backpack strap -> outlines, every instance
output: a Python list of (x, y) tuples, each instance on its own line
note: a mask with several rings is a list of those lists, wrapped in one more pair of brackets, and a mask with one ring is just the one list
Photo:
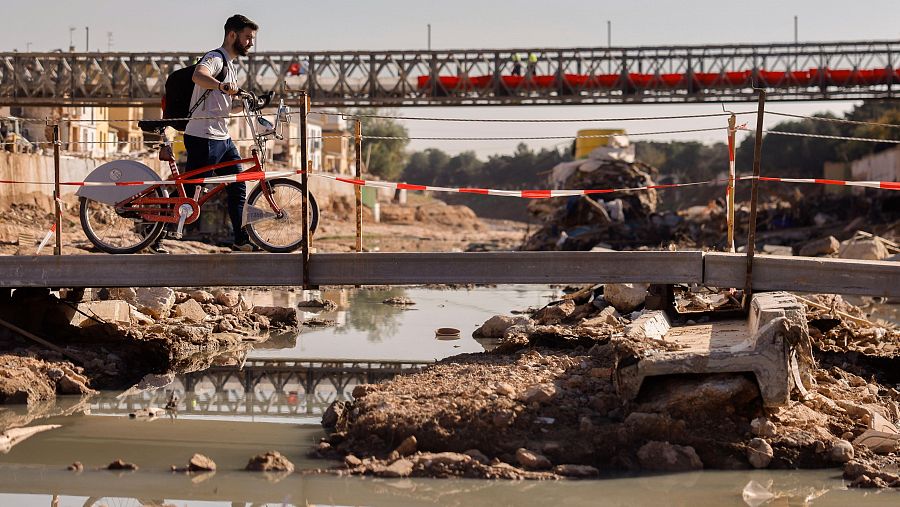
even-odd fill
[[(213, 50), (217, 52), (222, 56), (223, 62), (223, 67), (219, 74), (215, 78), (221, 81), (227, 76), (227, 72), (229, 64), (227, 57), (224, 52), (217, 48), (218, 49)], [(188, 113), (188, 117), (192, 116), (193, 112), (203, 103), (209, 94), (212, 90), (207, 88), (198, 100), (197, 103), (192, 106)]]

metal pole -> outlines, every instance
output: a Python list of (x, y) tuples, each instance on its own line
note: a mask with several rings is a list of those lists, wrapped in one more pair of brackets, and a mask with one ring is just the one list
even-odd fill
[(303, 105), (300, 117), (301, 166), (303, 170), (301, 174), (301, 182), (303, 198), (301, 217), (303, 229), (302, 249), (303, 277), (303, 289), (309, 288), (309, 270), (310, 252), (309, 229), (309, 211), (308, 160), (309, 156), (308, 151), (308, 115), (310, 107), (307, 91), (303, 90), (301, 94)]
[(798, 42), (798, 17), (796, 14), (794, 17), (794, 43), (797, 44)]
[(731, 114), (728, 123), (728, 138), (729, 160), (729, 175), (727, 187), (726, 203), (727, 211), (727, 247), (731, 253), (735, 251), (734, 234), (735, 199), (734, 193), (736, 173), (735, 166), (735, 140), (736, 114)]
[(607, 22), (608, 42), (608, 47), (611, 48), (611, 22), (609, 19)]
[(760, 172), (763, 123), (766, 94), (765, 90), (759, 88), (758, 111), (753, 166), (753, 175), (751, 195), (751, 206), (747, 248), (747, 266), (744, 293), (744, 303), (745, 309), (749, 309), (752, 293), (752, 270), (755, 245), (755, 238), (757, 214), (758, 191), (758, 187)]
[[(362, 210), (361, 185), (355, 185), (356, 221), (356, 252), (362, 252)], [(357, 119), (355, 127), (356, 178), (361, 180), (362, 166), (362, 153), (361, 120)]]
[(428, 51), (431, 51), (431, 23), (427, 24), (427, 47)]
[(85, 52), (89, 52), (89, 27), (85, 26), (85, 44), (86, 42), (85, 48)]
[(55, 218), (54, 225), (56, 236), (56, 243), (54, 251), (54, 255), (61, 255), (61, 214), (60, 199), (61, 195), (60, 180), (60, 140), (59, 123), (54, 123), (53, 128), (54, 160), (54, 202)]

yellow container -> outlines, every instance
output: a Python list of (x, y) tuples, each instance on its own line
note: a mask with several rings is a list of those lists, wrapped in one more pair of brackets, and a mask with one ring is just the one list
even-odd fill
[(626, 135), (625, 129), (580, 129), (577, 134), (579, 136), (576, 140), (575, 159), (587, 158), (589, 153), (595, 149), (609, 144), (610, 137), (581, 137), (585, 136)]

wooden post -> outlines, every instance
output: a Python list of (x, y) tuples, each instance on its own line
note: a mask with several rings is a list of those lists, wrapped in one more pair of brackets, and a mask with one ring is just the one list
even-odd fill
[[(355, 185), (356, 217), (356, 252), (362, 252), (362, 210), (361, 185)], [(361, 120), (357, 118), (355, 129), (356, 177), (357, 179), (361, 179), (362, 173), (362, 153)]]
[(766, 94), (765, 89), (759, 89), (758, 110), (753, 165), (753, 175), (751, 197), (751, 206), (747, 248), (747, 265), (744, 292), (744, 305), (745, 309), (749, 310), (752, 294), (752, 271), (755, 246), (755, 239), (757, 212), (758, 194), (758, 187), (760, 172), (764, 113)]
[(735, 165), (735, 145), (736, 123), (736, 114), (731, 114), (728, 123), (728, 138), (729, 160), (729, 175), (727, 187), (726, 203), (727, 211), (727, 243), (726, 247), (730, 253), (735, 251), (734, 234), (735, 200), (734, 196), (736, 172)]
[(301, 245), (302, 250), (303, 288), (306, 289), (310, 286), (309, 281), (310, 244), (309, 237), (309, 187), (308, 183), (309, 179), (309, 175), (308, 130), (308, 115), (310, 107), (309, 98), (306, 91), (302, 91), (301, 96), (303, 100), (303, 105), (300, 117), (300, 133), (302, 168), (301, 176), (302, 194), (302, 210), (301, 215), (303, 231), (303, 237)]
[(60, 176), (60, 139), (59, 124), (57, 121), (53, 126), (54, 162), (54, 203), (55, 217), (54, 226), (56, 237), (54, 255), (61, 255), (61, 236), (62, 232), (61, 225), (61, 208), (60, 203), (61, 199)]

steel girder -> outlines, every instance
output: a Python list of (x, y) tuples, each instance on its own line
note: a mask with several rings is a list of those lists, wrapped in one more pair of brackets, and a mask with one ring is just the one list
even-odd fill
[[(768, 101), (891, 98), (900, 78), (893, 65), (900, 41), (824, 42), (820, 43), (659, 47), (474, 49), (428, 51), (316, 52), (256, 52), (238, 62), (238, 79), (241, 86), (257, 91), (275, 90), (290, 103), (299, 103), (301, 90), (307, 89), (317, 105), (342, 107), (381, 106), (534, 105), (641, 103), (730, 102), (752, 100), (754, 84), (768, 88)], [(0, 53), (0, 105), (149, 106), (159, 104), (165, 78), (171, 71), (194, 62), (200, 53)], [(529, 53), (538, 54), (538, 61), (519, 78), (513, 78), (513, 54), (520, 54), (524, 63)], [(839, 82), (831, 79), (829, 73), (844, 72)], [(878, 72), (875, 79), (859, 72)]]

